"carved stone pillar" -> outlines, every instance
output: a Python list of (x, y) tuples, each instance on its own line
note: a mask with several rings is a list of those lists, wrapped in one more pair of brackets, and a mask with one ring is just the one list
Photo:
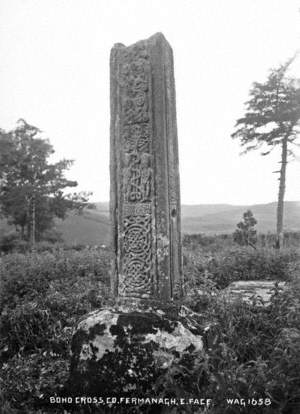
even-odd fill
[(111, 52), (111, 200), (110, 207), (114, 256), (112, 274), (113, 295), (118, 298), (118, 302), (92, 312), (80, 321), (72, 338), (70, 376), (65, 388), (66, 395), (109, 396), (155, 396), (156, 381), (164, 375), (169, 379), (177, 366), (192, 370), (203, 359), (203, 343), (200, 335), (208, 330), (201, 328), (193, 313), (175, 301), (175, 292), (181, 294), (180, 206), (174, 79), (172, 50), (162, 34), (157, 34), (145, 41), (141, 41), (131, 46), (116, 45)]
[(111, 145), (110, 168), (111, 185), (110, 206), (113, 248), (115, 256), (112, 272), (112, 284), (114, 295), (120, 299), (170, 301), (174, 296), (174, 292), (181, 294), (181, 285), (180, 204), (175, 93), (172, 49), (162, 34), (158, 33), (147, 40), (140, 41), (129, 47), (118, 44), (111, 50)]

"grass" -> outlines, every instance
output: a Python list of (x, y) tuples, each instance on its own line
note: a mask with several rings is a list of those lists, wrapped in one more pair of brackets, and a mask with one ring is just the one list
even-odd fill
[[(300, 321), (299, 248), (286, 248), (279, 252), (266, 248), (257, 249), (234, 247), (229, 240), (215, 238), (206, 241), (184, 240), (184, 277), (187, 294), (183, 303), (215, 323), (212, 332), (213, 339), (205, 355), (194, 371), (185, 376), (173, 377), (171, 371), (163, 378), (164, 392), (170, 395), (182, 394), (193, 398), (200, 395), (214, 400), (216, 404), (207, 412), (215, 414), (247, 412), (251, 413), (284, 414), (297, 413), (300, 384), (299, 374), (300, 370)], [(56, 411), (46, 407), (45, 402), (51, 396), (59, 394), (68, 376), (70, 342), (75, 324), (84, 314), (109, 303), (109, 251), (99, 248), (65, 249), (60, 246), (49, 249), (46, 245), (44, 250), (32, 253), (11, 253), (0, 258), (1, 301), (0, 329), (1, 392), (0, 399), (3, 414), (50, 413)], [(288, 280), (289, 288), (283, 292), (274, 290), (270, 306), (265, 308), (257, 305), (240, 302), (230, 303), (222, 293), (222, 289), (233, 280), (251, 278)], [(258, 407), (252, 406), (224, 406), (225, 399), (237, 396), (246, 400), (253, 398), (271, 398), (271, 406)], [(183, 412), (193, 412), (191, 406)]]

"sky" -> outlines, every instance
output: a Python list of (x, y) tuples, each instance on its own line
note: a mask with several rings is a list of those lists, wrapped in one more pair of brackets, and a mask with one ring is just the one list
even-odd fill
[[(225, 203), (246, 205), (271, 202), (277, 200), (278, 186), (277, 175), (272, 172), (279, 169), (280, 153), (274, 151), (269, 157), (262, 157), (257, 151), (242, 156), (239, 142), (230, 137), (237, 119), (242, 116), (251, 85), (254, 81), (265, 82), (270, 69), (284, 62), (300, 48), (300, 4), (297, 0), (0, 0), (0, 128), (13, 129), (18, 119), (22, 118), (43, 130), (43, 137), (48, 138), (56, 151), (54, 160), (68, 158), (76, 160), (67, 177), (79, 181), (78, 190), (93, 191), (92, 201), (107, 201), (109, 197), (109, 51), (115, 43), (131, 44), (159, 32), (163, 33), (173, 48), (174, 55), (180, 168), (181, 200), (183, 204)], [(297, 153), (298, 159), (288, 165), (286, 200), (300, 200), (300, 148)], [(300, 77), (300, 55), (290, 68), (290, 75)]]

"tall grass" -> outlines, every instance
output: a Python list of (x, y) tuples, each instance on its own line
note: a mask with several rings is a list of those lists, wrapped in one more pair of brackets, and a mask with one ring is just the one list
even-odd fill
[[(184, 276), (186, 292), (184, 303), (202, 314), (212, 325), (205, 353), (194, 371), (186, 374), (177, 367), (162, 379), (163, 389), (156, 392), (212, 398), (217, 404), (208, 411), (214, 414), (249, 412), (254, 413), (297, 413), (296, 406), (298, 400), (300, 366), (299, 357), (300, 321), (299, 250), (292, 248), (283, 249), (279, 252), (265, 248), (254, 249), (237, 247), (223, 239), (206, 244), (193, 242), (185, 243), (184, 252)], [(0, 257), (1, 304), (0, 329), (0, 379), (0, 402), (3, 414), (45, 414), (52, 412), (45, 404), (49, 396), (58, 395), (68, 377), (70, 340), (76, 323), (84, 314), (109, 302), (109, 251), (102, 249), (84, 249), (80, 250), (55, 248), (55, 249), (29, 253), (13, 253)], [(289, 281), (289, 288), (282, 292), (275, 290), (269, 306), (264, 307), (242, 302), (228, 302), (221, 290), (233, 281), (241, 279), (277, 279)], [(270, 398), (273, 404), (263, 410), (253, 406), (245, 407), (226, 407), (225, 398), (233, 396), (247, 399), (262, 397)], [(192, 412), (192, 407), (171, 413)]]

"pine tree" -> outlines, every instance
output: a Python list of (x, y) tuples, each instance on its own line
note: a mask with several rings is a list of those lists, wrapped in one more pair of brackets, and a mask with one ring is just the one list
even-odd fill
[(235, 242), (242, 246), (251, 246), (255, 248), (255, 244), (257, 243), (257, 232), (255, 228), (256, 223), (257, 225), (257, 220), (255, 219), (251, 210), (247, 210), (243, 215), (243, 221), (242, 221), (237, 224), (237, 228), (234, 233), (233, 238)]
[(245, 152), (258, 149), (262, 149), (261, 155), (268, 155), (275, 147), (281, 147), (281, 151), (280, 170), (274, 172), (279, 173), (279, 185), (277, 211), (277, 247), (279, 248), (282, 242), (283, 234), (283, 225), (284, 199), (286, 183), (286, 171), (289, 160), (294, 156), (293, 145), (297, 145), (295, 141), (299, 133), (300, 107), (300, 79), (291, 78), (287, 76), (287, 71), (295, 57), (284, 64), (275, 69), (271, 70), (266, 82), (262, 83), (255, 82), (250, 91), (250, 99), (246, 104), (246, 111), (245, 116), (237, 120), (232, 138), (239, 138), (242, 146), (245, 147)]

